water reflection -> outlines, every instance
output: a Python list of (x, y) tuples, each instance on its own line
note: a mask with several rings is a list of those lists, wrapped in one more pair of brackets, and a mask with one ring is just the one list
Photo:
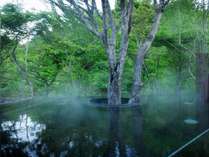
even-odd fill
[(143, 133), (143, 119), (141, 107), (133, 107), (132, 110), (132, 120), (133, 124), (131, 125), (133, 125), (132, 129), (133, 135), (134, 147), (135, 147), (137, 151), (136, 152), (136, 156), (140, 156), (147, 157), (149, 156), (147, 152), (144, 144)]
[(199, 131), (202, 131), (208, 128), (209, 128), (209, 104), (205, 103), (199, 103), (197, 106), (197, 115), (199, 122), (198, 127)]
[(111, 108), (109, 114), (110, 112), (109, 123), (109, 133), (108, 144), (107, 151), (105, 156), (112, 157), (121, 157), (125, 156), (125, 149), (121, 136), (121, 131), (119, 126), (120, 126), (119, 120), (120, 112), (118, 108)]
[[(20, 115), (16, 121), (6, 121), (0, 124), (0, 157), (15, 156), (21, 157), (24, 156), (54, 156), (59, 157), (63, 156), (72, 157), (149, 157), (162, 156), (171, 152), (183, 144), (195, 134), (193, 133), (197, 126), (200, 124), (205, 127), (200, 119), (197, 119), (198, 123), (194, 125), (188, 125), (181, 119), (178, 121), (173, 121), (165, 125), (161, 125), (152, 117), (148, 119), (146, 115), (142, 115), (142, 109), (138, 107), (119, 110), (118, 108), (114, 108), (107, 111), (94, 110), (88, 108), (78, 116), (72, 108), (66, 109), (51, 105), (49, 105), (50, 112), (45, 112), (41, 106), (39, 112), (34, 112), (33, 110), (27, 114)], [(37, 117), (38, 122), (34, 121), (31, 117)], [(193, 123), (195, 122), (187, 119), (187, 123)], [(208, 113), (206, 112), (203, 116), (207, 117)], [(11, 151), (13, 155), (8, 155)], [(41, 120), (43, 124), (39, 124)], [(174, 124), (178, 126), (174, 128)], [(45, 117), (44, 119), (40, 117)]]
[[(142, 116), (141, 109), (137, 107), (133, 107), (135, 108), (132, 108), (132, 116), (131, 114), (132, 125), (131, 130), (125, 130), (129, 128), (122, 128), (120, 125), (120, 110), (116, 108), (110, 110), (109, 129), (108, 148), (105, 156), (112, 157), (135, 157), (139, 156), (148, 157), (147, 153), (146, 153), (143, 141), (143, 121)], [(122, 133), (123, 130), (123, 133), (128, 132), (129, 132), (133, 142), (134, 142), (132, 145), (124, 143), (124, 139)]]
[(46, 126), (43, 124), (39, 124), (38, 122), (32, 121), (31, 117), (26, 114), (22, 114), (24, 115), (20, 115), (17, 121), (7, 121), (2, 123), (1, 126), (3, 131), (8, 131), (10, 132), (10, 136), (13, 140), (14, 139), (18, 140), (18, 142), (31, 142), (37, 139), (38, 139), (38, 135), (44, 130), (46, 129)]

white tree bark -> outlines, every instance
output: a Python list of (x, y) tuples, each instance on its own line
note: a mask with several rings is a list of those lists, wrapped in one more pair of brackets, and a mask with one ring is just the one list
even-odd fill
[[(107, 95), (108, 99), (108, 105), (121, 105), (121, 81), (124, 67), (125, 59), (127, 53), (128, 45), (128, 38), (130, 27), (130, 23), (132, 12), (133, 4), (133, 0), (120, 0), (121, 6), (121, 13), (120, 30), (116, 30), (116, 26), (115, 19), (110, 6), (109, 0), (101, 0), (102, 8), (102, 12), (99, 11), (96, 5), (96, 0), (82, 0), (84, 1), (78, 0), (79, 1), (73, 0), (66, 0), (71, 5), (67, 5), (61, 0), (56, 1), (54, 0), (48, 0), (53, 4), (57, 6), (60, 9), (66, 14), (68, 13), (71, 17), (72, 13), (76, 16), (78, 20), (85, 24), (86, 28), (96, 36), (100, 39), (104, 46), (108, 60), (109, 68), (109, 76), (108, 91)], [(121, 33), (120, 46), (119, 54), (119, 58), (116, 58), (116, 36), (118, 31), (122, 32)], [(99, 23), (98, 18), (102, 21), (102, 26), (99, 27)]]
[(140, 92), (142, 81), (141, 83), (142, 73), (142, 68), (144, 63), (144, 59), (154, 40), (158, 30), (163, 12), (165, 8), (169, 2), (169, 0), (160, 0), (159, 2), (156, 0), (154, 0), (154, 5), (156, 9), (151, 29), (148, 35), (144, 41), (139, 44), (137, 52), (137, 55), (135, 63), (134, 74), (134, 78), (132, 88), (131, 96), (129, 100), (129, 104), (132, 105), (136, 105), (140, 104)]
[[(80, 21), (85, 25), (87, 29), (100, 39), (104, 46), (107, 55), (109, 67), (109, 75), (108, 92), (107, 96), (109, 105), (117, 105), (121, 104), (121, 83), (122, 75), (124, 70), (125, 58), (127, 54), (128, 44), (128, 37), (130, 30), (130, 24), (132, 12), (133, 4), (133, 0), (120, 0), (120, 9), (121, 13), (120, 30), (121, 36), (120, 43), (119, 58), (116, 57), (116, 36), (118, 31), (116, 25), (115, 21), (114, 16), (110, 7), (109, 0), (101, 0), (102, 8), (102, 12), (99, 11), (96, 5), (96, 0), (65, 0), (69, 3), (67, 4), (62, 0), (49, 0), (51, 3), (60, 9), (66, 14), (70, 16), (75, 15), (79, 21)], [(156, 12), (150, 32), (146, 39), (142, 43), (138, 48), (136, 60), (134, 78), (131, 99), (130, 97), (129, 104), (135, 104), (139, 103), (139, 93), (140, 89), (142, 68), (145, 56), (151, 45), (154, 39), (157, 32), (162, 14), (165, 8), (169, 2), (169, 0), (154, 0), (153, 4), (156, 10)], [(102, 22), (102, 26), (98, 21), (98, 17)]]
[(29, 80), (28, 75), (26, 70), (25, 72), (25, 70), (19, 63), (17, 59), (16, 54), (15, 55), (16, 49), (18, 44), (16, 44), (12, 50), (10, 52), (10, 56), (13, 62), (16, 66), (21, 76), (26, 82), (28, 85), (30, 89), (30, 96), (33, 97), (34, 95), (33, 85), (31, 81)]

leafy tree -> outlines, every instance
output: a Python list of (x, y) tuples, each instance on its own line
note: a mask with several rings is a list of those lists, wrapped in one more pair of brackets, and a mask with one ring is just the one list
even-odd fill
[[(133, 0), (125, 1), (126, 0), (121, 0), (119, 4), (120, 16), (119, 20), (114, 19), (116, 18), (113, 11), (112, 11), (108, 0), (101, 0), (102, 8), (102, 13), (98, 9), (95, 0), (91, 1), (68, 1), (67, 4), (62, 1), (58, 1), (50, 0), (52, 4), (62, 10), (65, 16), (71, 17), (73, 14), (81, 23), (85, 24), (86, 28), (98, 38), (104, 46), (108, 60), (109, 70), (108, 96), (108, 105), (117, 105), (121, 104), (121, 82), (124, 69), (125, 60), (127, 53), (129, 40), (129, 35), (131, 28), (131, 19), (133, 11)], [(169, 1), (162, 0), (164, 1), (154, 1), (154, 8), (156, 9), (156, 13), (152, 27), (150, 32), (147, 38), (142, 41), (142, 45), (138, 46), (139, 47), (136, 62), (134, 75), (134, 79), (132, 92), (132, 96), (129, 102), (131, 104), (139, 104), (139, 94), (141, 75), (141, 67), (143, 63), (144, 57), (152, 42), (154, 38), (157, 31), (162, 13)], [(117, 50), (117, 43), (121, 44)], [(120, 39), (117, 38), (118, 32)]]
[(16, 54), (16, 50), (18, 46), (19, 42), (26, 38), (26, 37), (30, 35), (31, 32), (27, 29), (27, 23), (32, 20), (31, 18), (31, 14), (29, 13), (23, 13), (22, 9), (19, 7), (13, 4), (7, 4), (0, 10), (1, 26), (1, 41), (7, 39), (7, 44), (11, 45), (10, 46), (9, 48), (3, 51), (0, 51), (6, 53), (6, 56), (10, 56), (13, 62), (16, 66), (23, 79), (25, 80), (30, 87), (32, 96), (33, 94), (33, 89), (31, 81), (28, 78), (27, 73), (22, 65), (21, 66), (19, 62), (17, 59)]

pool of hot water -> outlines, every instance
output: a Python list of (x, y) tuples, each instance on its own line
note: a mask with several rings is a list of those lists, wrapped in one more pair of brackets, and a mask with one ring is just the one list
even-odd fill
[[(167, 104), (163, 107), (155, 104), (149, 104), (141, 106), (121, 109), (116, 108), (112, 109), (92, 107), (85, 103), (87, 100), (81, 102), (73, 101), (46, 100), (41, 99), (10, 105), (6, 105), (0, 106), (0, 157), (24, 157), (28, 156), (35, 157), (43, 156), (58, 157), (62, 157), (66, 156), (73, 157), (166, 157), (174, 151), (189, 141), (207, 128), (207, 121), (208, 115), (204, 115), (198, 120), (196, 114), (186, 107), (183, 109), (171, 104)], [(205, 157), (209, 156), (209, 134), (202, 137), (175, 155), (177, 157)]]

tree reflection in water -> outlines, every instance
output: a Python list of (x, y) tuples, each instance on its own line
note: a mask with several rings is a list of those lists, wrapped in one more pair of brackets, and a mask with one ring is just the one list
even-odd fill
[(209, 104), (203, 103), (199, 103), (197, 106), (197, 116), (199, 123), (198, 122), (198, 127), (199, 131), (203, 131), (208, 128), (209, 128)]
[[(104, 113), (109, 115), (109, 119), (105, 119), (107, 125), (102, 128), (108, 127), (107, 132), (103, 129), (101, 133), (96, 131), (97, 127), (97, 123), (91, 123), (94, 125), (90, 127), (89, 120), (84, 121), (84, 126), (77, 125), (72, 127), (60, 124), (63, 129), (67, 131), (63, 132), (55, 127), (54, 128), (48, 124), (41, 124), (32, 120), (28, 115), (24, 114), (19, 116), (18, 121), (8, 121), (2, 122), (0, 126), (1, 130), (0, 139), (1, 144), (0, 155), (2, 157), (15, 156), (22, 157), (29, 156), (38, 157), (40, 156), (77, 157), (136, 157), (141, 156), (146, 157), (145, 148), (143, 142), (143, 137), (142, 135), (143, 131), (142, 116), (140, 108), (136, 108), (128, 109), (131, 110), (131, 117), (130, 125), (126, 125), (126, 123), (124, 128), (121, 118), (128, 117), (119, 114), (124, 114), (124, 112), (119, 110), (119, 108), (111, 108), (108, 112)], [(128, 132), (130, 139), (127, 139), (124, 134), (127, 134)], [(59, 123), (55, 120), (52, 124), (53, 126)]]
[[(131, 115), (132, 123), (132, 129), (131, 127), (132, 133), (132, 141), (134, 142), (132, 147), (129, 145), (124, 143), (122, 136), (122, 133), (120, 124), (120, 111), (118, 108), (114, 108), (110, 109), (109, 131), (108, 148), (108, 149), (105, 155), (105, 156), (112, 157), (137, 157), (139, 156), (148, 157), (148, 154), (146, 153), (143, 141), (143, 121), (142, 117), (141, 108), (137, 107), (135, 107), (131, 109), (132, 111), (132, 117)], [(127, 130), (122, 130), (125, 131), (129, 131)], [(127, 128), (122, 128), (125, 129)]]
[(15, 157), (34, 156), (34, 157), (39, 156), (39, 155), (42, 150), (42, 154), (44, 154), (43, 152), (47, 150), (46, 145), (42, 145), (41, 143), (42, 143), (39, 139), (39, 135), (40, 135), (42, 131), (46, 129), (46, 127), (44, 124), (40, 124), (34, 121), (26, 114), (21, 114), (23, 115), (20, 115), (17, 121), (6, 121), (2, 123), (1, 124), (1, 136), (0, 141), (1, 145), (0, 150), (0, 156), (2, 157), (15, 156)]
[(109, 113), (110, 113), (109, 122), (109, 133), (108, 144), (107, 151), (105, 156), (112, 157), (124, 157), (125, 155), (125, 150), (123, 142), (121, 137), (121, 133), (119, 120), (120, 116), (120, 112), (118, 108), (110, 108)]
[(132, 129), (133, 133), (133, 137), (134, 147), (135, 147), (137, 151), (136, 152), (136, 156), (139, 156), (148, 157), (148, 156), (145, 150), (143, 139), (143, 121), (141, 109), (140, 107), (133, 107), (132, 110), (132, 114), (133, 126), (132, 124), (133, 128)]
[(40, 124), (36, 122), (32, 121), (31, 117), (30, 117), (26, 114), (22, 114), (24, 115), (20, 115), (18, 120), (16, 121), (7, 121), (2, 123), (1, 126), (3, 131), (9, 131), (10, 133), (11, 138), (14, 139), (18, 140), (20, 142), (31, 142), (37, 139), (38, 139), (38, 135), (44, 130), (46, 129), (46, 126), (44, 124)]

